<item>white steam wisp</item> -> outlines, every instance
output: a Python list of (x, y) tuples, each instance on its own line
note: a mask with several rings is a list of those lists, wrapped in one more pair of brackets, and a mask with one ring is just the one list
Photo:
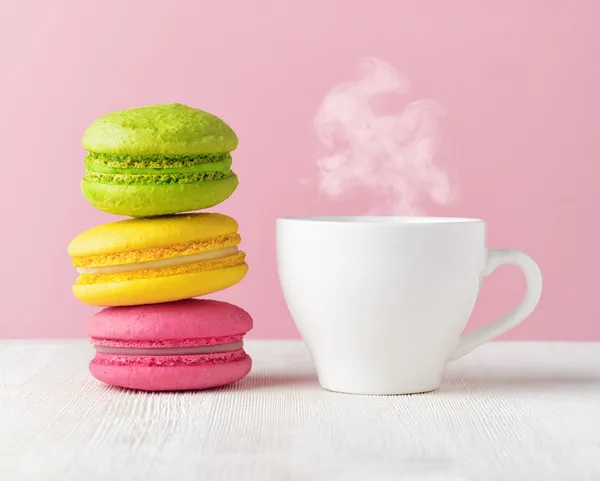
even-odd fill
[(395, 94), (407, 94), (410, 89), (409, 79), (399, 73), (394, 67), (377, 58), (367, 58), (361, 62), (362, 77), (357, 80), (336, 85), (327, 95), (321, 104), (314, 120), (314, 125), (321, 149), (316, 162), (320, 172), (320, 191), (333, 198), (365, 189), (376, 199), (375, 204), (366, 214), (371, 215), (412, 215), (422, 213), (423, 201), (427, 197), (439, 204), (446, 204), (452, 199), (454, 192), (447, 174), (433, 163), (440, 136), (439, 123), (444, 109), (434, 100), (421, 100), (410, 102), (397, 114), (378, 114), (371, 103), (377, 97)]

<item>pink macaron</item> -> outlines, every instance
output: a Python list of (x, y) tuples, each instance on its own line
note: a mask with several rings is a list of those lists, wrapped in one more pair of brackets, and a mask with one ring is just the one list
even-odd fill
[(223, 302), (208, 300), (189, 299), (177, 302), (127, 307), (109, 307), (97, 313), (88, 321), (87, 330), (91, 343), (95, 346), (96, 355), (89, 365), (91, 374), (97, 379), (108, 384), (129, 388), (151, 391), (195, 390), (225, 385), (238, 381), (247, 375), (253, 362), (243, 348), (243, 337), (252, 327), (253, 321), (249, 314), (239, 307)]

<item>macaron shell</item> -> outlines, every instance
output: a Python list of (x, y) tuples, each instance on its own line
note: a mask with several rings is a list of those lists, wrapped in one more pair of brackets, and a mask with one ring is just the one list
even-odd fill
[(83, 147), (88, 151), (103, 153), (138, 155), (153, 155), (157, 154), (182, 155), (229, 152), (234, 150), (238, 144), (237, 136), (225, 122), (213, 114), (178, 103), (171, 104), (159, 104), (112, 112), (94, 121), (84, 134), (82, 141)]
[(245, 263), (241, 265), (217, 270), (205, 271), (162, 277), (137, 279), (121, 282), (73, 285), (73, 294), (81, 301), (87, 304), (100, 307), (115, 306), (131, 306), (169, 302), (202, 296), (225, 289), (238, 283), (247, 273), (248, 267)]
[(87, 321), (87, 335), (93, 338), (117, 340), (125, 342), (137, 342), (170, 340), (169, 341), (203, 338), (219, 338), (244, 334), (252, 329), (253, 323), (251, 316), (243, 309), (235, 305), (220, 301), (203, 299), (189, 299), (176, 302), (130, 307), (108, 307), (96, 313)]
[(74, 257), (89, 256), (167, 246), (174, 244), (218, 237), (226, 234), (235, 233), (238, 229), (238, 223), (232, 218), (223, 214), (211, 213), (190, 213), (147, 219), (127, 219), (96, 226), (79, 234), (68, 246), (68, 254)]
[(225, 179), (191, 183), (156, 185), (149, 184), (139, 185), (134, 184), (126, 185), (91, 183), (84, 180), (81, 185), (82, 191), (86, 199), (96, 208), (102, 211), (117, 215), (122, 215), (134, 217), (148, 217), (200, 210), (212, 207), (224, 201), (232, 195), (239, 183), (237, 176), (235, 174)]
[(251, 358), (247, 354), (243, 358), (225, 362), (215, 363), (208, 362), (196, 365), (185, 365), (185, 358), (182, 357), (183, 364), (174, 366), (159, 366), (145, 365), (136, 363), (126, 364), (121, 363), (117, 364), (101, 363), (95, 359), (90, 362), (89, 367), (90, 373), (98, 380), (111, 385), (127, 388), (149, 391), (172, 391), (205, 389), (230, 384), (240, 380), (250, 372), (252, 364)]

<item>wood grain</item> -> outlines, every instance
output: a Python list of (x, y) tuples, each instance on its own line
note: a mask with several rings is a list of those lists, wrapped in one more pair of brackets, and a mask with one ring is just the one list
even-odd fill
[(509, 480), (572, 481), (600, 480), (600, 344), (526, 343), (491, 343), (449, 366), (442, 389), (430, 394), (394, 397), (351, 396), (324, 391), (318, 387), (309, 357), (302, 343), (291, 341), (248, 341), (247, 348), (256, 363), (250, 376), (236, 385), (202, 392), (176, 393), (143, 393), (108, 387), (92, 379), (86, 368), (94, 350), (84, 341), (0, 341), (0, 480), (16, 481), (242, 480), (247, 481), (294, 480), (447, 480)]

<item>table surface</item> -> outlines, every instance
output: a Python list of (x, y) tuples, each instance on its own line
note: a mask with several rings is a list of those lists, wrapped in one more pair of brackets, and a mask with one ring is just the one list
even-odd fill
[(247, 341), (247, 350), (254, 359), (253, 371), (246, 379), (227, 387), (197, 392), (171, 393), (145, 393), (107, 386), (93, 379), (86, 370), (94, 349), (84, 341), (0, 341), (0, 480), (20, 481), (235, 480), (253, 481), (292, 480), (406, 480), (485, 481), (508, 480), (572, 481), (600, 480), (600, 344), (548, 343), (489, 343), (448, 367), (442, 388), (434, 393), (406, 396), (355, 396), (324, 391), (318, 386), (310, 358), (303, 344), (296, 341)]

